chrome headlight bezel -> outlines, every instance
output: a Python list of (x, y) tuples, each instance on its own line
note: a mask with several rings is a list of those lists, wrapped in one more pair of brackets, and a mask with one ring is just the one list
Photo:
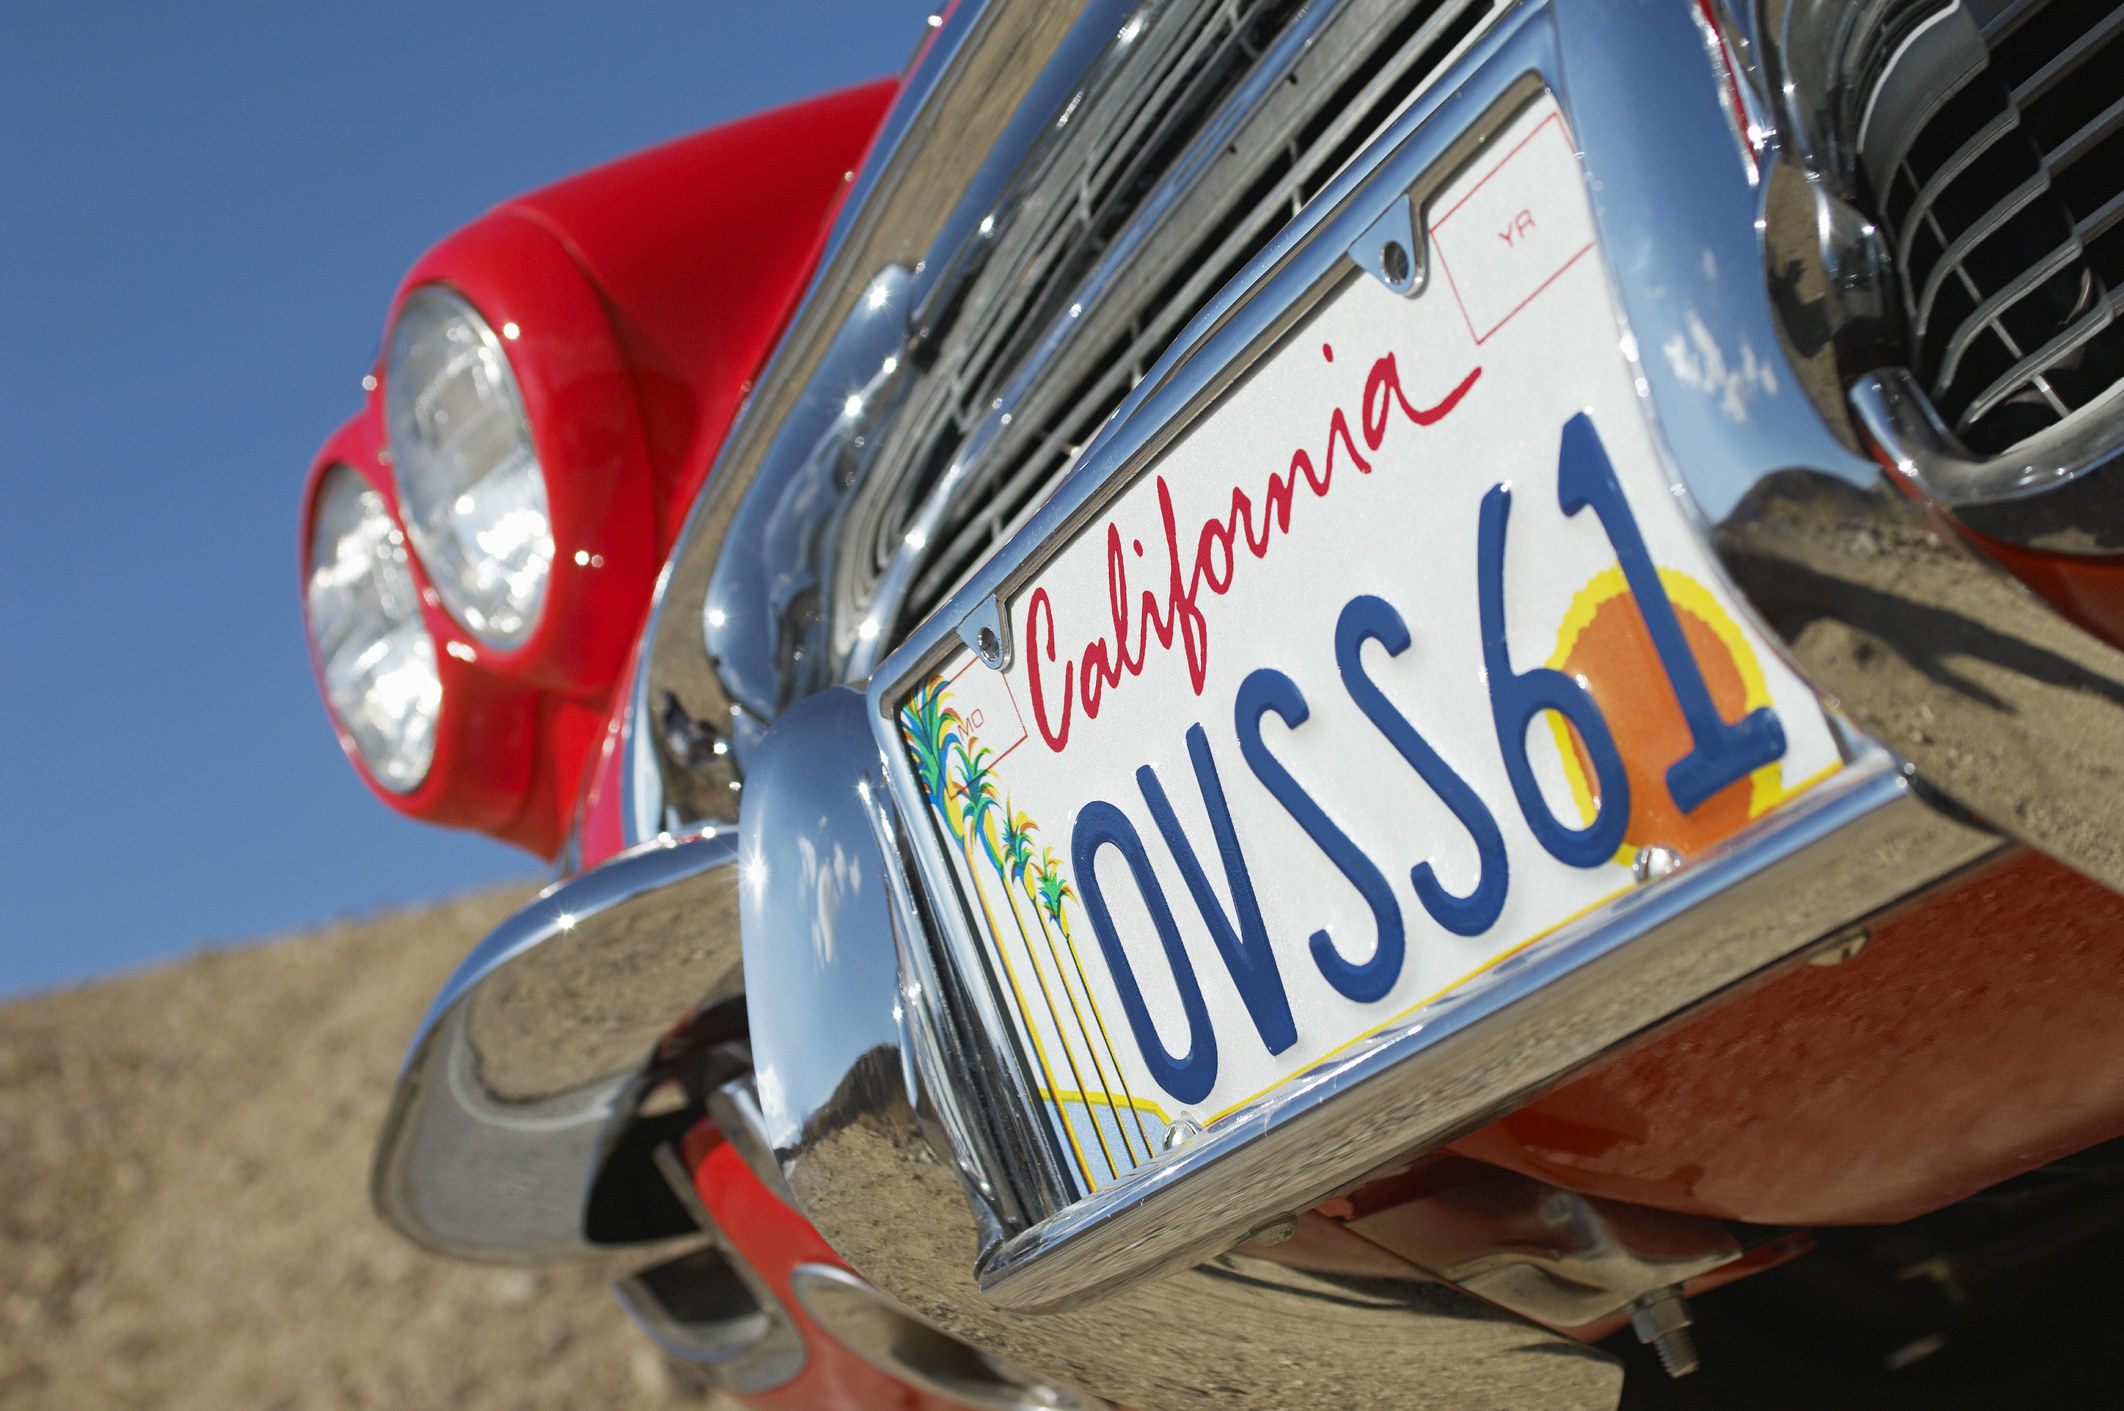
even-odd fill
[(501, 651), (520, 647), (533, 635), (549, 596), (555, 547), (548, 481), (525, 406), (523, 391), (501, 337), (470, 301), (443, 283), (430, 283), (407, 295), (393, 322), (387, 348), (383, 392), (385, 429), (405, 527), (447, 612), (476, 641)]
[(306, 531), (305, 620), (321, 686), (342, 744), (378, 786), (400, 796), (413, 793), (426, 781), (434, 765), (443, 692), (436, 646), (424, 620), (404, 533), (382, 492), (347, 461), (329, 464), (315, 484)]

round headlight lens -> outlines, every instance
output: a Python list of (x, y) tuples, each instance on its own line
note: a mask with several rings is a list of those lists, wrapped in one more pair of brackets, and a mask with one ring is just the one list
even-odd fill
[(322, 669), (328, 702), (376, 781), (397, 793), (419, 786), (433, 761), (441, 692), (435, 647), (422, 621), (404, 540), (381, 495), (348, 466), (339, 463), (326, 471), (315, 495), (306, 601), (308, 625)]
[(402, 512), (416, 549), (447, 609), (472, 634), (490, 646), (507, 647), (522, 643), (535, 624), (549, 578), (554, 549), (544, 474), (535, 450), (517, 382), (496, 333), (470, 304), (442, 286), (427, 286), (406, 299), (393, 329), (386, 369), (385, 417)]

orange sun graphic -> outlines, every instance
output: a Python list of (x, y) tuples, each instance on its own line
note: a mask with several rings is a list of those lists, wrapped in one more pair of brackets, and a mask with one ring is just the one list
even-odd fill
[[(1735, 832), (1784, 797), (1780, 767), (1774, 762), (1726, 788), (1683, 815), (1666, 788), (1666, 770), (1691, 750), (1693, 740), (1619, 565), (1598, 575), (1574, 596), (1549, 665), (1582, 682), (1597, 703), (1625, 763), (1632, 809), (1617, 861), (1627, 863), (1644, 846), (1661, 845), (1691, 857)], [(1737, 625), (1702, 584), (1676, 570), (1660, 569), (1660, 577), (1720, 717), (1730, 722), (1772, 702), (1758, 661)], [(1582, 818), (1590, 824), (1598, 807), (1594, 772), (1575, 731), (1559, 715), (1549, 717)]]

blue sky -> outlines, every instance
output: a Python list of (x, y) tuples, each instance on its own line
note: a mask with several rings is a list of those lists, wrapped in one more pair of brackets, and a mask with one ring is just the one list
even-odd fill
[(356, 407), (390, 292), (408, 263), (439, 237), (511, 194), (642, 146), (775, 104), (897, 70), (919, 39), (933, 0), (793, 0), (789, 3), (431, 4), (0, 7), (0, 820), (0, 996), (56, 986), (117, 969), (538, 872), (542, 865), (505, 846), (400, 820), (364, 791), (334, 745), (307, 666), (295, 578), (299, 480), (319, 441)]

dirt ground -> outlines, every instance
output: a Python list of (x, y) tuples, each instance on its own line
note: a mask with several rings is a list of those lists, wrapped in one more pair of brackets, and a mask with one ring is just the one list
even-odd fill
[(349, 924), (255, 948), (205, 953), (169, 967), (0, 1007), (0, 1408), (310, 1411), (312, 1407), (477, 1410), (732, 1407), (688, 1391), (619, 1312), (605, 1286), (620, 1268), (470, 1266), (426, 1256), (387, 1231), (371, 1212), (365, 1195), (370, 1151), (397, 1065), (423, 1007), (463, 952), (524, 895), (511, 891)]

